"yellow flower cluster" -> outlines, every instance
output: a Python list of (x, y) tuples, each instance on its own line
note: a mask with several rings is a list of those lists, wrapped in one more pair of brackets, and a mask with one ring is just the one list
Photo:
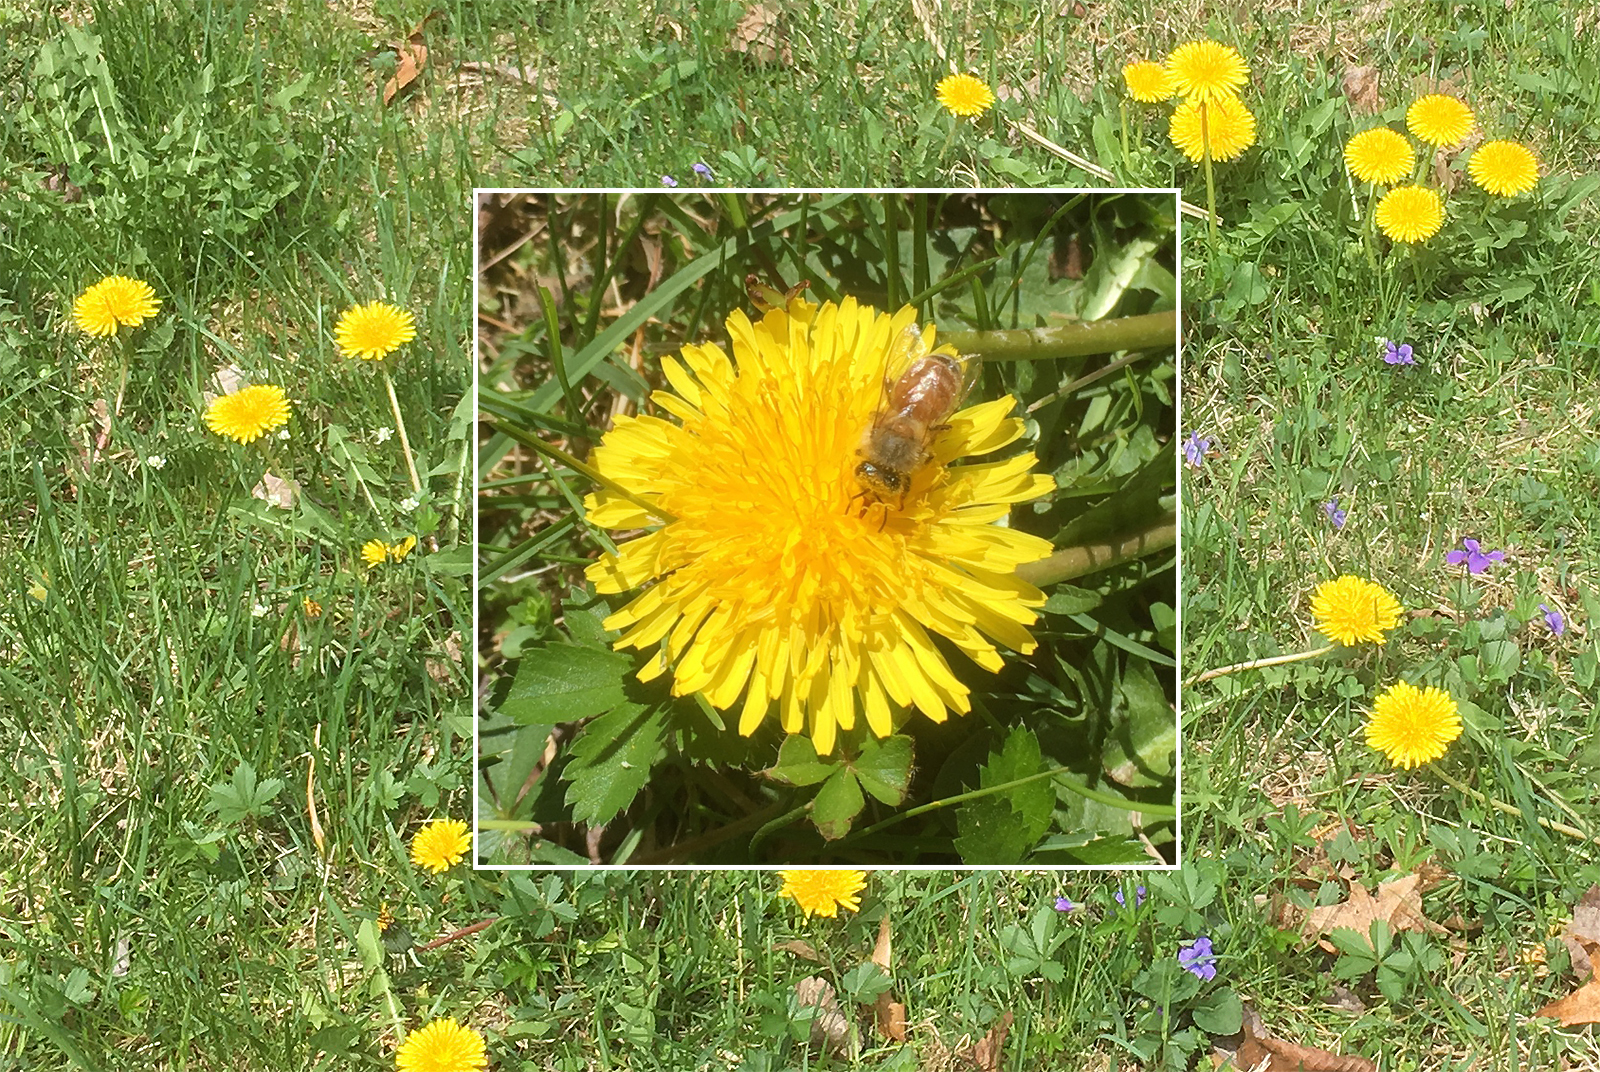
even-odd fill
[(1256, 141), (1256, 120), (1237, 93), (1248, 82), (1248, 67), (1237, 49), (1213, 41), (1200, 39), (1177, 46), (1163, 64), (1148, 60), (1133, 60), (1122, 69), (1128, 95), (1142, 103), (1155, 103), (1177, 97), (1181, 98), (1169, 121), (1169, 138), (1191, 161), (1228, 161), (1239, 156)]
[(367, 541), (361, 548), (361, 558), (369, 570), (386, 561), (401, 562), (415, 546), (418, 540), (413, 536), (408, 536), (392, 544), (386, 544), (381, 540), (375, 539)]
[[(1410, 141), (1387, 125), (1360, 131), (1347, 140), (1344, 149), (1345, 165), (1355, 180), (1380, 186), (1392, 186), (1414, 172), (1417, 156)], [(1416, 181), (1387, 191), (1379, 201), (1373, 221), (1392, 242), (1422, 243), (1439, 231), (1445, 217), (1441, 193)], [(1474, 151), (1468, 163), (1468, 175), (1477, 186), (1496, 196), (1511, 197), (1534, 188), (1538, 178), (1538, 163), (1532, 151), (1518, 143), (1504, 140), (1486, 143)], [(1435, 93), (1418, 98), (1406, 111), (1406, 126), (1410, 133), (1428, 147), (1456, 145), (1471, 133), (1477, 119), (1465, 103), (1451, 95)]]
[(936, 96), (940, 104), (953, 115), (959, 117), (976, 117), (988, 110), (995, 103), (995, 96), (987, 84), (976, 76), (964, 73), (949, 75), (939, 82), (936, 88)]

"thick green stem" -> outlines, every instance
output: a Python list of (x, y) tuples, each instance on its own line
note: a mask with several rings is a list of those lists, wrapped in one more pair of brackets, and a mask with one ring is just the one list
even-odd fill
[(1086, 575), (1175, 546), (1177, 534), (1177, 517), (1175, 512), (1170, 512), (1141, 530), (1097, 543), (1065, 548), (1042, 560), (1020, 566), (1015, 571), (1018, 578), (1036, 586), (1048, 585)]
[(940, 332), (939, 342), (951, 344), (959, 352), (977, 351), (987, 361), (1013, 361), (1046, 360), (1106, 353), (1125, 350), (1172, 349), (1176, 343), (1177, 313), (1170, 310), (1136, 316), (1039, 328), (980, 332), (962, 331)]

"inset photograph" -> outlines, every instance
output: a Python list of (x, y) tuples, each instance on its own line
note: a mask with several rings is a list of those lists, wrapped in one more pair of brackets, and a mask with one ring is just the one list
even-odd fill
[(479, 865), (1173, 866), (1177, 861), (1177, 199), (1175, 191), (652, 192), (477, 192), (477, 849)]

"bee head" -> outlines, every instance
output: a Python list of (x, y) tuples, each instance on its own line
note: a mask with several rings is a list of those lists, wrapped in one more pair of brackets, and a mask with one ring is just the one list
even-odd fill
[(870, 461), (862, 461), (856, 467), (854, 471), (858, 481), (864, 489), (882, 498), (890, 496), (903, 496), (909, 488), (909, 479), (907, 474), (881, 466)]

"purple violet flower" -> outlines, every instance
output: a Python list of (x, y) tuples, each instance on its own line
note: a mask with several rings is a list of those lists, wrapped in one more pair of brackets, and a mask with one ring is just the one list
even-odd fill
[(1056, 899), (1054, 909), (1059, 912), (1068, 912), (1075, 911), (1077, 906), (1071, 902), (1069, 898), (1062, 896)]
[(1413, 355), (1413, 347), (1408, 344), (1397, 344), (1391, 340), (1386, 340), (1386, 348), (1383, 360), (1387, 363), (1393, 365), (1416, 365)]
[(1211, 440), (1199, 436), (1197, 432), (1191, 431), (1190, 436), (1183, 443), (1183, 455), (1190, 466), (1198, 468), (1202, 465), (1206, 451), (1211, 447)]
[(670, 175), (665, 174), (661, 176), (661, 184), (666, 187), (674, 188), (678, 186), (678, 181)]
[[(1146, 887), (1139, 884), (1136, 888), (1135, 908), (1139, 907), (1145, 898), (1146, 892)], [(1113, 894), (1114, 898), (1119, 905), (1125, 906), (1125, 897), (1120, 889)]]
[(692, 170), (703, 179), (707, 181), (714, 181), (714, 177), (709, 166), (703, 162), (698, 162), (693, 165)]
[(1466, 564), (1470, 574), (1475, 575), (1484, 571), (1493, 563), (1501, 561), (1506, 557), (1504, 551), (1498, 550), (1486, 553), (1481, 551), (1479, 541), (1471, 538), (1463, 538), (1463, 549), (1453, 550), (1446, 555), (1446, 562), (1451, 565)]
[(1209, 981), (1215, 978), (1217, 971), (1215, 963), (1216, 959), (1210, 938), (1203, 935), (1197, 937), (1194, 941), (1180, 946), (1178, 957), (1179, 965), (1204, 981)]
[(1537, 606), (1539, 611), (1544, 612), (1544, 619), (1553, 634), (1558, 637), (1564, 635), (1564, 618), (1558, 611), (1550, 610), (1546, 604), (1542, 603)]
[(1336, 529), (1342, 529), (1346, 521), (1347, 511), (1338, 508), (1338, 499), (1334, 498), (1323, 505), (1322, 509)]

